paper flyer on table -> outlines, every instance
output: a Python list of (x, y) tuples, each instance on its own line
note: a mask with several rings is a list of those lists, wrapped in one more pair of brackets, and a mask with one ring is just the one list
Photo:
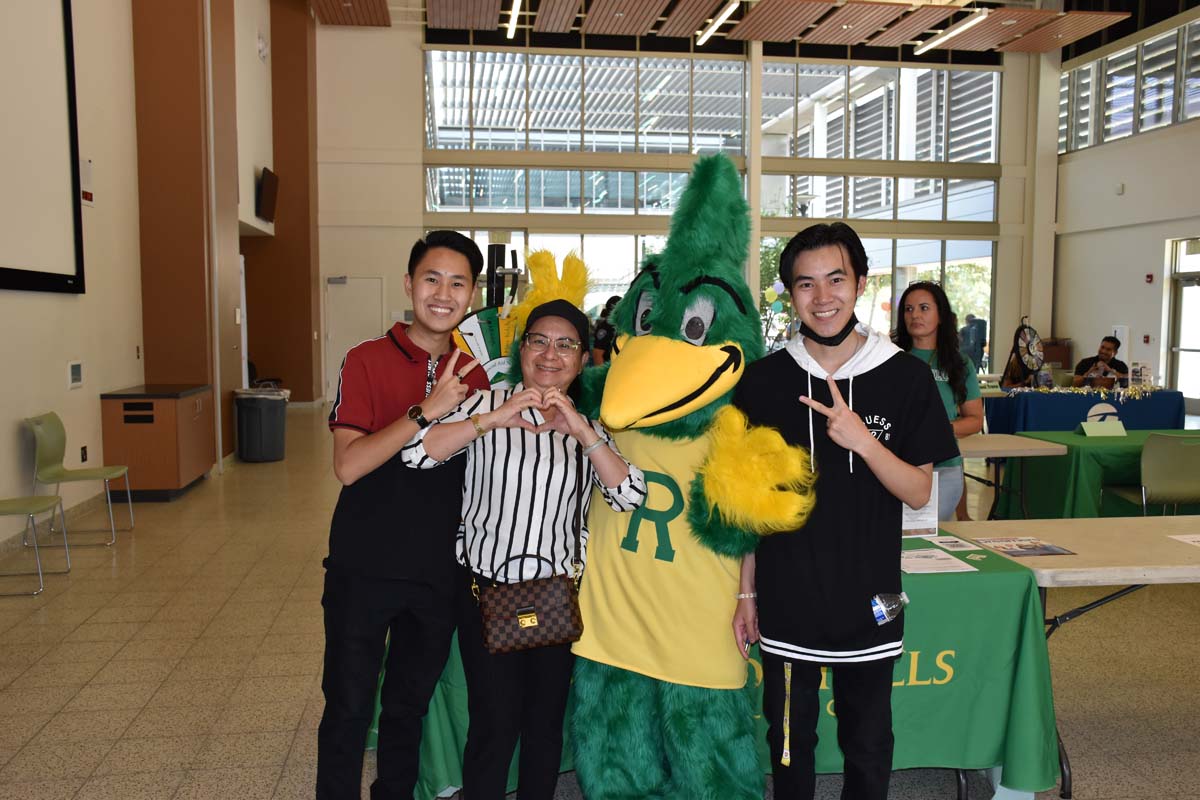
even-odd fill
[(904, 550), (901, 555), (901, 568), (904, 573), (916, 574), (963, 572), (978, 571), (975, 567), (961, 561), (943, 550), (935, 548), (928, 548), (916, 550)]
[(1200, 534), (1186, 534), (1182, 535), (1172, 535), (1168, 537), (1188, 544), (1200, 547)]
[(946, 550), (954, 552), (963, 551), (970, 551), (983, 549), (977, 545), (954, 536), (935, 536), (928, 539), (932, 542)]
[(1002, 553), (1010, 557), (1028, 557), (1052, 555), (1072, 555), (1076, 553), (1065, 548), (1045, 542), (1035, 537), (992, 537), (986, 538), (980, 537), (976, 541), (980, 544)]
[(928, 503), (917, 510), (903, 503), (902, 518), (902, 536), (907, 537), (920, 537), (925, 538), (938, 535), (938, 483), (936, 477), (932, 480), (930, 497)]

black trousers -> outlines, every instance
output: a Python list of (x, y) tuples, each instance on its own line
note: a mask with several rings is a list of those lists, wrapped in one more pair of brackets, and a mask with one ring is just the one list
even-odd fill
[[(470, 590), (471, 572), (461, 568), (455, 602), (460, 647), (468, 691), (469, 726), (463, 766), (463, 800), (504, 800), (508, 775), (518, 738), (521, 745), (518, 794), (519, 800), (552, 800), (557, 783), (563, 744), (563, 726), (574, 657), (568, 644), (493, 656), (484, 648), (480, 610)], [(488, 581), (478, 578), (481, 587)]]
[[(894, 740), (892, 731), (891, 698), (894, 658), (880, 660), (829, 665), (837, 724), (837, 738), (845, 759), (842, 800), (886, 800), (891, 772)], [(790, 767), (780, 763), (783, 751), (785, 690), (784, 659), (764, 652), (764, 711), (768, 720), (768, 741), (771, 753), (775, 797), (779, 800), (811, 800), (815, 791), (815, 752), (819, 714), (824, 712), (819, 703), (820, 663), (792, 660), (790, 719)]]
[(326, 573), (323, 599), (326, 643), (322, 686), (326, 705), (318, 733), (316, 800), (359, 800), (366, 737), (374, 712), (374, 703), (386, 636), (390, 635), (378, 736), (378, 777), (371, 787), (371, 800), (412, 799), (417, 778), (422, 724), (433, 691), (445, 665), (454, 628), (453, 611), (449, 593), (419, 582), (372, 579), (331, 570)]

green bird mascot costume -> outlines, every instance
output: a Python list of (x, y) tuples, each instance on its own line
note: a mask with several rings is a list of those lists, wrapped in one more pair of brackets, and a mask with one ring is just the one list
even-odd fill
[(726, 157), (700, 159), (681, 198), (663, 253), (649, 257), (611, 318), (617, 333), (609, 366), (585, 372), (585, 404), (600, 397), (598, 412), (625, 456), (645, 472), (649, 497), (633, 515), (612, 513), (604, 504), (593, 504), (589, 518), (588, 566), (580, 597), (586, 631), (576, 646), (572, 735), (577, 776), (588, 800), (761, 800), (764, 786), (752, 706), (745, 688), (748, 671), (731, 634), (742, 554), (753, 551), (759, 535), (800, 527), (814, 503), (808, 457), (802, 449), (789, 447), (774, 430), (747, 427), (745, 417), (728, 403), (747, 363), (764, 355), (758, 308), (741, 272), (748, 253), (749, 224), (740, 175)]

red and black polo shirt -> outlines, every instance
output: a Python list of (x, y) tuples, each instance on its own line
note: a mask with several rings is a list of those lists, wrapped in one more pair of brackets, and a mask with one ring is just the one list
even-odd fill
[[(342, 490), (331, 522), (328, 568), (381, 578), (417, 580), (449, 589), (454, 565), (453, 545), (460, 518), (464, 459), (460, 456), (433, 470), (406, 469), (398, 455)], [(345, 428), (371, 434), (402, 418), (413, 404), (420, 404), (445, 370), (453, 349), (435, 360), (409, 338), (406, 324), (398, 323), (383, 336), (360, 343), (348, 351), (341, 367), (337, 394), (329, 419), (330, 429)], [(473, 390), (487, 389), (490, 384), (483, 369), (477, 365), (465, 379)], [(458, 359), (459, 367), (471, 360), (464, 352)]]

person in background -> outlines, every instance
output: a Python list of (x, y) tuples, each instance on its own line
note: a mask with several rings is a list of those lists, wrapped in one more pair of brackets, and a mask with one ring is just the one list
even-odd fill
[[(574, 658), (569, 643), (495, 655), (484, 647), (480, 609), (473, 588), (571, 574), (576, 519), (586, 518), (594, 487), (614, 511), (633, 511), (647, 496), (643, 473), (620, 456), (605, 428), (575, 410), (579, 376), (588, 357), (588, 318), (567, 300), (557, 299), (536, 306), (529, 315), (519, 349), (521, 383), (475, 395), (430, 427), (420, 431), (401, 451), (405, 465), (422, 470), (438, 468), (445, 461), (466, 453), (465, 481), (457, 509), (461, 511), (457, 578), (453, 600), (468, 694), (469, 725), (463, 761), (463, 795), (470, 800), (504, 800), (514, 749), (520, 739), (519, 796), (523, 800), (552, 800), (556, 788), (563, 742), (563, 725)], [(579, 533), (585, 546), (588, 533), (585, 521)]]
[(594, 327), (593, 336), (594, 341), (591, 351), (591, 362), (596, 367), (609, 362), (615, 337), (615, 328), (609, 321), (609, 317), (612, 311), (622, 298), (621, 296), (611, 296), (606, 302)]
[(966, 323), (959, 331), (959, 340), (961, 353), (972, 361), (977, 371), (982, 368), (987, 335), (987, 321), (978, 318), (971, 314), (966, 314)]
[(1080, 361), (1075, 368), (1073, 380), (1073, 387), (1092, 386), (1110, 388), (1117, 382), (1124, 386), (1128, 384), (1129, 368), (1126, 364), (1115, 357), (1121, 345), (1120, 340), (1113, 336), (1106, 336), (1101, 341), (1097, 355)]
[(1023, 369), (1015, 354), (1010, 354), (1000, 381), (1001, 389), (1034, 387), (1037, 374), (1036, 372), (1029, 372)]
[[(893, 340), (896, 345), (929, 364), (937, 384), (939, 394), (957, 439), (982, 431), (984, 411), (975, 363), (960, 352), (957, 332), (957, 321), (944, 290), (936, 283), (922, 281), (910, 284), (902, 294), (899, 305), (901, 312)], [(934, 472), (938, 482), (938, 521), (951, 521), (957, 518), (956, 510), (963, 495), (964, 484), (962, 459), (960, 455), (935, 465)]]
[(452, 609), (453, 547), (461, 499), (464, 459), (453, 459), (440, 469), (419, 473), (405, 469), (397, 453), (418, 430), (454, 408), (472, 392), (489, 386), (485, 371), (452, 345), (452, 333), (468, 311), (484, 258), (473, 241), (454, 231), (433, 231), (412, 246), (404, 283), (413, 305), (412, 324), (397, 323), (384, 335), (350, 348), (340, 368), (337, 395), (328, 422), (333, 434), (333, 468), (342, 488), (332, 517), (323, 598), (325, 638), (323, 689), (326, 703), (318, 731), (316, 799), (345, 800), (359, 797), (367, 732), (373, 717), (385, 643), (390, 635), (378, 733), (378, 776), (370, 788), (373, 800), (412, 798), (417, 780), (423, 716), (447, 659), (454, 628)]

